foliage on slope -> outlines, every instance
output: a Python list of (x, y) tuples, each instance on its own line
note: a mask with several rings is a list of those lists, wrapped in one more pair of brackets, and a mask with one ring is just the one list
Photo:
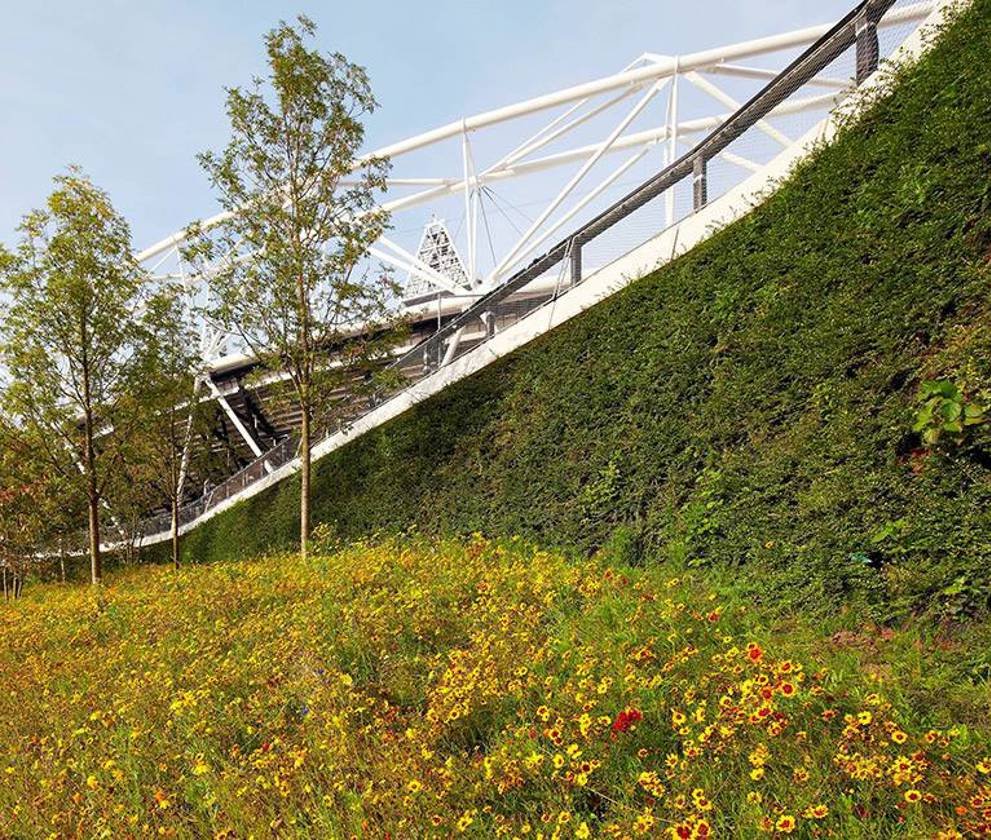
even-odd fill
[[(697, 249), (593, 310), (319, 463), (315, 516), (348, 536), (413, 527), (436, 533), (520, 534), (585, 552), (606, 543), (616, 532), (650, 561), (670, 556), (704, 566), (746, 566), (754, 596), (817, 609), (858, 601), (887, 616), (930, 606), (950, 615), (987, 609), (991, 592), (991, 438), (982, 425), (929, 446), (914, 429), (922, 383), (933, 379), (958, 386), (974, 406), (991, 399), (991, 324), (988, 290), (991, 231), (990, 62), (991, 2), (978, 0), (919, 65), (901, 72), (897, 91), (799, 170), (771, 200)], [(194, 532), (188, 542), (191, 557), (228, 557), (292, 543), (297, 491), (289, 484), (251, 500)]]
[(773, 625), (740, 594), (699, 572), (622, 566), (606, 553), (580, 563), (512, 540), (500, 545), (476, 538), (466, 542), (361, 544), (305, 562), (286, 556), (173, 570), (163, 567), (122, 572), (101, 592), (55, 585), (34, 588), (28, 598), (0, 612), (0, 672), (9, 676), (0, 695), (0, 836), (348, 837), (703, 837), (708, 836), (957, 837), (991, 828), (991, 743), (987, 687), (969, 679), (989, 650), (986, 627), (971, 626), (968, 640), (943, 634), (925, 655), (919, 630), (855, 631), (797, 621)]

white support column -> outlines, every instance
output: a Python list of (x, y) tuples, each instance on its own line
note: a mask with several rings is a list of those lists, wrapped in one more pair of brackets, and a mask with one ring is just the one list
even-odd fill
[[(715, 156), (728, 162), (753, 173), (761, 170), (764, 166), (749, 159), (733, 153), (724, 150)], [(687, 150), (691, 150), (694, 144), (682, 137), (678, 142)]]
[[(669, 140), (667, 154), (667, 164), (671, 166), (677, 158), (678, 126), (678, 82), (680, 57), (675, 57), (671, 88), (669, 98), (668, 120)], [(674, 223), (675, 209), (675, 188), (670, 186), (665, 195), (665, 215), (666, 227), (670, 227)]]
[(448, 340), (444, 356), (440, 363), (440, 368), (448, 365), (453, 359), (459, 347), (464, 328), (462, 327), (453, 333)]
[[(538, 150), (627, 98), (639, 89), (639, 86), (634, 86), (579, 116), (549, 134), (543, 134), (522, 145), (488, 169), (482, 174), (488, 174), (493, 171), (511, 167), (514, 163)], [(578, 104), (583, 104), (589, 100), (583, 100)]]
[(220, 391), (216, 384), (211, 377), (207, 377), (207, 382), (211, 392), (220, 404), (237, 431), (256, 457), (260, 457), (263, 453), (261, 448), (242, 421), (240, 417), (236, 414), (226, 398)]
[(565, 214), (557, 220), (524, 248), (518, 256), (518, 260), (523, 260), (586, 206), (595, 199), (635, 164), (645, 156), (649, 150), (653, 148), (656, 140), (646, 144), (639, 150), (629, 157), (618, 167), (611, 172), (603, 181), (587, 194)]
[[(780, 75), (778, 71), (724, 63), (718, 63), (705, 68), (701, 68), (702, 72), (715, 74), (770, 81)], [(822, 87), (837, 90), (847, 90), (850, 86), (850, 81), (837, 78), (817, 76), (805, 83), (809, 86)]]
[(522, 154), (525, 154), (524, 150), (533, 143), (538, 142), (561, 123), (586, 104), (590, 100), (586, 98), (574, 103), (561, 114), (518, 145), (495, 164), (487, 169), (486, 173), (491, 170), (502, 167), (510, 158), (516, 158)]
[(387, 237), (383, 236), (378, 241), (379, 245), (394, 253), (390, 253), (374, 246), (368, 249), (371, 255), (400, 269), (411, 273), (418, 277), (455, 295), (464, 294), (466, 290), (462, 288)]
[[(740, 107), (740, 103), (712, 82), (704, 78), (694, 71), (690, 71), (684, 75), (687, 80), (699, 89), (708, 94), (725, 106), (729, 107), (735, 111)], [(792, 140), (765, 120), (761, 119), (755, 124), (757, 128), (784, 147), (791, 145)]]
[(462, 132), (462, 146), (465, 216), (467, 243), (467, 272), (470, 286), (474, 284), (476, 273), (476, 223), (475, 219), (478, 182), (475, 173), (474, 164), (467, 128)]

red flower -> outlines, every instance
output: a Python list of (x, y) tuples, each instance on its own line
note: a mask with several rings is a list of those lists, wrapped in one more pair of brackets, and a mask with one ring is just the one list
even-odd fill
[(632, 725), (642, 720), (643, 716), (641, 712), (635, 708), (627, 708), (619, 713), (612, 725), (611, 729), (614, 734), (628, 731)]

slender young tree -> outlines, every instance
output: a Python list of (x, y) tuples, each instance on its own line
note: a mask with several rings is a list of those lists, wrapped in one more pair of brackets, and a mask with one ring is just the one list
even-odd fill
[(142, 315), (153, 291), (149, 281), (133, 258), (128, 224), (115, 211), (106, 193), (96, 187), (76, 167), (57, 177), (45, 207), (25, 216), (19, 228), (21, 238), (16, 250), (0, 253), (0, 290), (10, 302), (0, 329), (0, 358), (12, 378), (5, 400), (15, 422), (32, 435), (51, 466), (69, 486), (76, 487), (86, 498), (92, 583), (98, 584), (102, 579), (100, 513), (106, 484), (120, 464), (122, 447), (141, 418), (133, 409), (135, 389), (141, 387), (137, 361), (148, 338)]
[(210, 314), (239, 338), (270, 372), (285, 375), (300, 418), (301, 495), (299, 544), (305, 558), (310, 529), (311, 451), (315, 429), (328, 429), (342, 421), (399, 335), (394, 306), (396, 288), (387, 276), (362, 269), (369, 248), (387, 226), (387, 214), (375, 205), (376, 194), (385, 187), (386, 160), (358, 158), (364, 135), (362, 120), (377, 107), (365, 71), (338, 54), (325, 55), (307, 45), (316, 27), (303, 16), (295, 26), (283, 22), (265, 37), (269, 69), (267, 80), (256, 79), (250, 89), (228, 89), (226, 107), (231, 127), (231, 141), (221, 153), (205, 153), (199, 158), (229, 216), (208, 236), (195, 228), (190, 258), (206, 263), (216, 304)]
[(146, 488), (148, 492), (138, 494), (141, 498), (151, 500), (136, 505), (139, 514), (164, 503), (170, 512), (172, 563), (177, 570), (180, 563), (179, 512), (190, 470), (196, 460), (193, 441), (205, 418), (198, 396), (200, 357), (197, 349), (198, 343), (181, 288), (170, 293), (158, 295), (148, 309), (150, 337), (144, 356), (143, 376), (147, 384), (142, 391), (142, 408), (147, 420), (136, 435), (128, 457), (127, 481), (132, 488)]

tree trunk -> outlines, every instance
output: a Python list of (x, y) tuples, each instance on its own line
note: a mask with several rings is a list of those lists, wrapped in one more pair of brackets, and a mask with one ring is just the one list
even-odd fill
[(99, 500), (94, 488), (90, 488), (88, 495), (89, 546), (89, 550), (91, 562), (91, 582), (95, 585), (101, 584), (102, 578), (102, 561), (100, 547)]
[[(313, 361), (311, 357), (310, 336), (310, 301), (308, 297), (305, 274), (301, 270), (297, 278), (298, 312), (300, 323), (300, 341), (302, 353), (302, 364), (296, 384), (301, 410), (301, 438), (300, 447), (301, 469), (300, 500), (300, 549), (301, 559), (305, 561), (307, 557), (310, 528), (310, 487), (311, 449), (310, 434)], [(292, 202), (294, 211), (297, 207), (295, 184), (292, 180)], [(297, 253), (301, 252), (298, 229), (295, 244)]]
[(80, 335), (82, 347), (82, 367), (85, 449), (84, 453), (88, 506), (89, 532), (89, 550), (91, 561), (91, 579), (93, 586), (102, 582), (102, 560), (100, 550), (99, 505), (99, 493), (96, 474), (96, 456), (94, 443), (93, 414), (88, 351), (88, 331), (86, 321), (83, 317), (80, 328)]
[(310, 427), (310, 412), (308, 406), (304, 406), (301, 419), (301, 440), (300, 447), (301, 469), (300, 502), (300, 547), (301, 557), (304, 561), (307, 556), (310, 528), (310, 496), (311, 474)]
[(91, 581), (95, 586), (102, 582), (102, 560), (100, 546), (99, 504), (100, 500), (95, 471), (95, 451), (93, 439), (92, 420), (88, 411), (85, 422), (85, 466), (87, 490), (89, 534), (89, 550), (91, 562)]
[(178, 570), (180, 566), (180, 547), (179, 524), (179, 511), (178, 496), (173, 496), (171, 503), (171, 534), (172, 560), (174, 569)]

